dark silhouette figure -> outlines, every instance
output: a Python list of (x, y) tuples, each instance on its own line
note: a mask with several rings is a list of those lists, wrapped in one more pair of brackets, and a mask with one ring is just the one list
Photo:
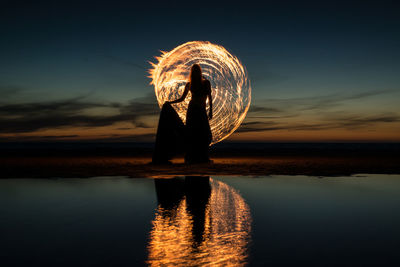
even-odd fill
[[(161, 111), (156, 139), (155, 150), (153, 156), (153, 163), (165, 163), (182, 150), (185, 150), (185, 163), (203, 163), (210, 162), (208, 152), (212, 137), (211, 131), (208, 119), (212, 119), (212, 105), (211, 86), (209, 81), (203, 78), (200, 65), (194, 64), (191, 69), (190, 80), (186, 85), (183, 94), (179, 99), (169, 102), (164, 103)], [(191, 99), (188, 106), (186, 117), (186, 125), (184, 126), (178, 115), (171, 105), (172, 104), (182, 102), (188, 94), (190, 90), (191, 94)], [(206, 105), (207, 98), (210, 106), (208, 117), (207, 118)]]
[(177, 208), (183, 199), (185, 195), (185, 184), (184, 179), (180, 178), (170, 178), (172, 179), (158, 178), (154, 179), (155, 186), (158, 205), (163, 210), (171, 212)]
[(152, 161), (158, 164), (168, 163), (170, 159), (178, 153), (184, 150), (185, 126), (174, 109), (168, 101), (163, 106), (161, 110), (158, 126), (156, 137), (155, 148)]
[(169, 217), (174, 216), (175, 210), (186, 196), (186, 210), (192, 217), (192, 236), (193, 240), (192, 247), (199, 247), (204, 240), (206, 214), (206, 210), (211, 194), (211, 186), (209, 180), (210, 176), (186, 176), (184, 180), (180, 178), (166, 179), (154, 179), (158, 204), (163, 212), (162, 215), (165, 217)]
[(187, 210), (190, 215), (192, 215), (193, 220), (193, 224), (192, 231), (193, 242), (192, 247), (199, 247), (204, 240), (204, 236), (206, 219), (206, 212), (207, 206), (209, 202), (211, 194), (211, 188), (208, 176), (185, 176), (185, 189), (187, 206)]

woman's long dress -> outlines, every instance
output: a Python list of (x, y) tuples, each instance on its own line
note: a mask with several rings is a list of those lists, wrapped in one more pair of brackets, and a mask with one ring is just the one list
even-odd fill
[(209, 157), (208, 153), (210, 144), (212, 139), (212, 135), (206, 110), (206, 103), (207, 97), (211, 90), (210, 82), (207, 80), (203, 80), (201, 87), (197, 88), (190, 87), (192, 97), (188, 107), (186, 118), (186, 150), (185, 161), (189, 163), (196, 163), (207, 162), (209, 161)]
[(210, 82), (207, 80), (203, 80), (201, 87), (193, 88), (188, 84), (192, 96), (188, 108), (186, 116), (186, 124), (185, 126), (170, 103), (166, 102), (163, 106), (160, 115), (156, 138), (155, 147), (153, 158), (153, 163), (164, 163), (171, 159), (180, 152), (185, 151), (185, 162), (190, 163), (198, 163), (209, 162), (208, 150), (212, 139), (212, 135), (206, 111), (206, 99), (211, 90)]
[(184, 151), (185, 126), (177, 113), (174, 109), (169, 102), (165, 102), (161, 110), (158, 126), (156, 137), (155, 148), (152, 159), (153, 163), (166, 163), (176, 155), (180, 152)]

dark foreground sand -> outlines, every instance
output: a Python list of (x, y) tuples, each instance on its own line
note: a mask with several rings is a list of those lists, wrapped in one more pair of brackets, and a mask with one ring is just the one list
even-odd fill
[(334, 176), (360, 174), (400, 174), (400, 144), (302, 144), (225, 144), (213, 146), (211, 150), (211, 157), (215, 163), (209, 164), (188, 165), (184, 164), (182, 156), (173, 160), (171, 165), (151, 165), (152, 144), (132, 144), (128, 143), (108, 144), (19, 144), (4, 145), (0, 151), (0, 178), (44, 178), (112, 176), (145, 177), (166, 177), (186, 175), (214, 175), (253, 176), (288, 175)]
[(72, 177), (117, 176), (142, 177), (167, 177), (185, 175), (235, 175), (256, 176), (279, 175), (297, 175), (330, 176), (348, 175), (365, 173), (400, 174), (400, 160), (396, 158), (355, 157), (299, 157), (278, 156), (274, 157), (220, 157), (214, 158), (214, 164), (185, 165), (182, 158), (174, 160), (172, 165), (152, 165), (150, 157), (39, 157), (35, 158), (29, 157), (0, 158), (0, 178), (39, 178)]

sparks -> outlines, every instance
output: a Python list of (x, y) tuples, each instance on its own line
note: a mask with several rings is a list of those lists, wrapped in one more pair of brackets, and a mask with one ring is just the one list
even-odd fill
[[(161, 56), (156, 58), (159, 63), (151, 63), (152, 67), (149, 71), (151, 82), (154, 86), (158, 103), (161, 108), (165, 101), (171, 101), (180, 97), (188, 80), (191, 66), (197, 63), (202, 67), (203, 76), (211, 82), (213, 105), (213, 118), (210, 123), (213, 139), (211, 145), (221, 141), (233, 133), (240, 125), (244, 119), (250, 106), (251, 98), (251, 87), (246, 70), (237, 57), (228, 52), (224, 47), (204, 41), (191, 41), (181, 45), (168, 52), (161, 51)], [(188, 97), (181, 103), (174, 104), (175, 109), (182, 120), (186, 122), (186, 111), (191, 97), (189, 92)]]

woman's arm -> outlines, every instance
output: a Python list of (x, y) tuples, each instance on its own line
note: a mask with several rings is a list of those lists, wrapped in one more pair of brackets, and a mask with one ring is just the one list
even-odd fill
[(189, 83), (187, 83), (185, 87), (184, 91), (181, 97), (180, 98), (173, 101), (168, 102), (171, 104), (182, 102), (186, 97), (189, 91)]

